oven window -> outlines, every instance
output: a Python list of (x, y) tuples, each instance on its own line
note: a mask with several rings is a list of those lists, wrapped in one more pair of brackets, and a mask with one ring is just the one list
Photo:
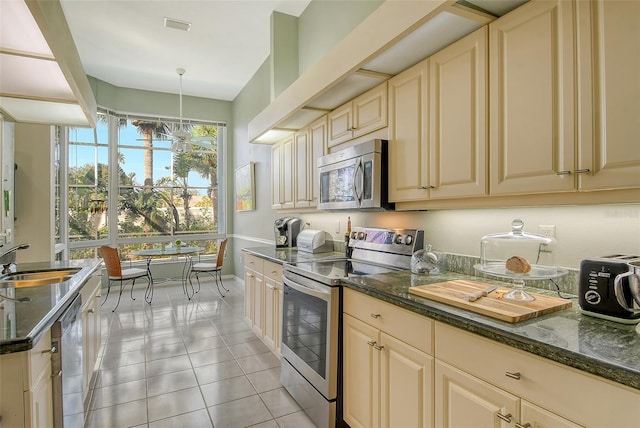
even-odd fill
[(326, 380), (326, 358), (328, 343), (328, 336), (327, 332), (328, 324), (328, 311), (329, 303), (319, 298), (302, 293), (286, 285), (284, 289), (283, 310), (283, 343), (290, 349), (322, 378)]

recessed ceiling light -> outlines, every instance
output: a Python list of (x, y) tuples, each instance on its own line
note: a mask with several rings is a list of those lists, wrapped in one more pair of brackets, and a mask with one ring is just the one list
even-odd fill
[(191, 27), (191, 23), (174, 19), (165, 17), (164, 20), (164, 26), (167, 28), (171, 28), (184, 31), (190, 31)]

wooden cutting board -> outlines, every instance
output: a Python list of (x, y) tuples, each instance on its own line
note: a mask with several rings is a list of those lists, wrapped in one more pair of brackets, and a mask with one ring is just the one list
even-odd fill
[(531, 302), (517, 302), (499, 298), (496, 291), (500, 290), (508, 292), (512, 289), (508, 286), (499, 287), (488, 295), (472, 302), (468, 300), (469, 294), (475, 291), (483, 290), (492, 285), (490, 284), (464, 280), (454, 280), (445, 282), (410, 287), (409, 292), (418, 296), (433, 300), (478, 313), (509, 322), (518, 322), (571, 307), (573, 302), (564, 299), (533, 293), (529, 293), (536, 299)]

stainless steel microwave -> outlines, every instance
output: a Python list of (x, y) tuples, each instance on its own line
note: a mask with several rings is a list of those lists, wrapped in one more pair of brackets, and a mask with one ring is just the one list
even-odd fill
[(352, 209), (381, 210), (394, 210), (394, 204), (388, 202), (387, 185), (387, 140), (376, 139), (361, 143), (323, 156), (318, 159), (319, 180), (319, 195), (318, 208), (328, 210)]

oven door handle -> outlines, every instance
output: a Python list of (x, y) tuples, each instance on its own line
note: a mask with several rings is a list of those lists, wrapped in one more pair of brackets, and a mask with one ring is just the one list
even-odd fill
[(283, 280), (284, 285), (288, 286), (304, 294), (311, 295), (311, 296), (319, 298), (323, 300), (329, 300), (331, 296), (330, 291), (323, 291), (305, 286), (292, 281), (285, 277)]

